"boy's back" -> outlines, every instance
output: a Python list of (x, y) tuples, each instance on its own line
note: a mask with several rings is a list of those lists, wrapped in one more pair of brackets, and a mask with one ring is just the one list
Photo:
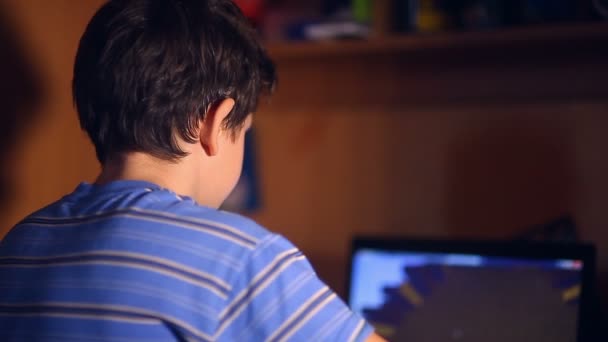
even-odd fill
[(223, 340), (227, 341), (268, 340), (335, 341), (362, 340), (371, 333), (371, 328), (360, 318), (352, 313), (316, 276), (302, 254), (285, 239), (242, 217), (197, 205), (191, 198), (181, 196), (148, 182), (136, 181), (115, 181), (104, 185), (81, 184), (72, 194), (28, 217), (10, 232), (0, 244), (0, 340), (6, 341), (120, 341)]

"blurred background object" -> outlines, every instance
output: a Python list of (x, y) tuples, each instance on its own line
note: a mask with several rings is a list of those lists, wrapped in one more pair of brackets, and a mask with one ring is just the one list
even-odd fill
[[(408, 0), (315, 0), (298, 3), (292, 0), (241, 0), (236, 1), (269, 40), (319, 40), (352, 38), (363, 39), (373, 36), (385, 35), (460, 31), (492, 30), (510, 27), (524, 27), (534, 25), (586, 23), (606, 19), (607, 7), (605, 0)], [(330, 32), (318, 35), (319, 30)], [(302, 15), (293, 16), (298, 12)], [(301, 10), (306, 9), (305, 14)]]
[(240, 8), (243, 11), (244, 15), (250, 19), (255, 26), (259, 25), (259, 21), (261, 20), (264, 13), (264, 9), (265, 1), (263, 0), (235, 0), (235, 2)]
[(257, 150), (254, 127), (245, 134), (245, 141), (243, 167), (239, 181), (232, 192), (222, 205), (221, 209), (224, 210), (243, 213), (250, 213), (260, 208), (262, 199), (261, 199), (257, 160)]
[(593, 1), (594, 9), (603, 20), (608, 20), (608, 1), (604, 0), (591, 0)]
[(93, 181), (99, 169), (93, 149), (85, 134), (80, 131), (77, 117), (72, 105), (71, 92), (72, 68), (78, 41), (93, 13), (104, 2), (100, 0), (76, 1), (72, 0), (38, 1), (2, 0), (0, 4), (0, 108), (1, 169), (3, 197), (0, 206), (0, 236), (4, 235), (16, 222), (35, 209), (43, 206), (74, 189), (81, 180)]
[(23, 45), (12, 23), (12, 19), (0, 3), (0, 76), (0, 129), (0, 172), (0, 210), (6, 212), (9, 208), (17, 190), (14, 183), (15, 172), (13, 163), (16, 157), (15, 152), (19, 147), (19, 142), (24, 131), (36, 116), (36, 108), (40, 103), (43, 92), (37, 72), (30, 59), (25, 56)]

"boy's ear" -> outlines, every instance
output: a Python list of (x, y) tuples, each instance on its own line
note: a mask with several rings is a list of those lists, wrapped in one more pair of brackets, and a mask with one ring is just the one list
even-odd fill
[(219, 137), (222, 132), (222, 124), (224, 120), (232, 110), (236, 102), (231, 98), (226, 98), (211, 105), (200, 124), (200, 128), (199, 137), (201, 145), (208, 156), (215, 156), (219, 151)]

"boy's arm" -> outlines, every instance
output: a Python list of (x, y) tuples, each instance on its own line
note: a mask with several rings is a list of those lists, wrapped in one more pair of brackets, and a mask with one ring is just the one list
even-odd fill
[(384, 342), (384, 340), (374, 333), (372, 326), (356, 313), (352, 312), (340, 298), (320, 280), (302, 253), (284, 238), (278, 235), (271, 235), (259, 243), (248, 259), (243, 269), (232, 283), (233, 291), (224, 310), (220, 314), (220, 321), (214, 337), (215, 341), (325, 341), (348, 342)]

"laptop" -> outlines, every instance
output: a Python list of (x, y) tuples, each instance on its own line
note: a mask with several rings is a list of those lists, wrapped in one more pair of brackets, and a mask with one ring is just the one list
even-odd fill
[(378, 333), (390, 341), (441, 342), (445, 341), (490, 342), (561, 342), (588, 341), (591, 335), (595, 260), (594, 246), (583, 244), (559, 244), (512, 242), (465, 241), (358, 238), (353, 241), (347, 299), (352, 309), (366, 318), (375, 328)]

